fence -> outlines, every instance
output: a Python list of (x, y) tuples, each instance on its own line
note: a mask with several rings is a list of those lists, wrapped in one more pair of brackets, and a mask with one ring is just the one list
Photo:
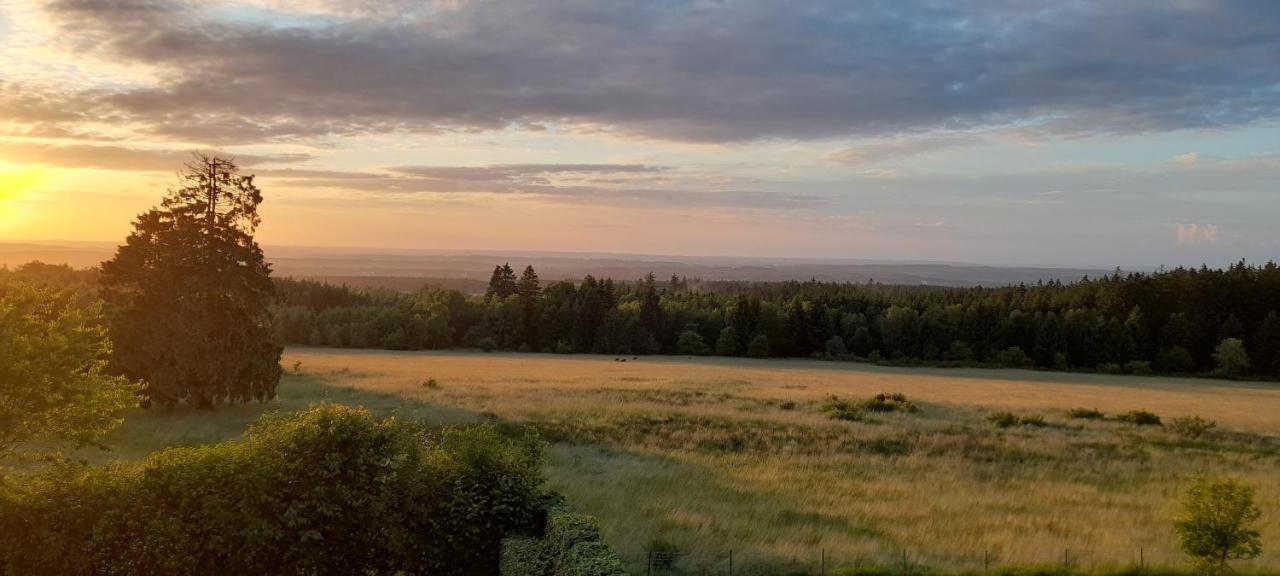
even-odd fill
[[(736, 567), (738, 576), (765, 574), (779, 574), (815, 576), (827, 576), (838, 570), (852, 570), (867, 574), (923, 574), (956, 573), (973, 574), (979, 570), (978, 566), (956, 567), (933, 569), (913, 559), (907, 550), (902, 549), (895, 563), (868, 563), (865, 558), (841, 559), (834, 556), (826, 549), (819, 549), (812, 561), (770, 561), (760, 566), (761, 555), (751, 553), (747, 557), (757, 560), (744, 562), (740, 553), (735, 567), (735, 550), (696, 554), (692, 551), (668, 548), (658, 550), (646, 550), (640, 558), (629, 558), (631, 565), (642, 564), (644, 576), (734, 576)], [(1077, 556), (1069, 549), (1064, 549), (1061, 556), (1035, 565), (1001, 563), (991, 551), (983, 551), (981, 573), (1012, 571), (1021, 569), (1029, 572), (1068, 574), (1085, 567), (1077, 565)], [(1116, 572), (1127, 574), (1147, 574), (1156, 568), (1148, 565), (1145, 548), (1139, 547), (1133, 557), (1112, 565)]]

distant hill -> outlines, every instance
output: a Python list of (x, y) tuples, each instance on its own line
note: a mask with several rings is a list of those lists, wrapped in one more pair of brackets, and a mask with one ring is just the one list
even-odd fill
[[(495, 264), (507, 262), (520, 269), (531, 263), (544, 280), (576, 279), (588, 274), (622, 280), (638, 279), (651, 271), (662, 280), (674, 275), (705, 280), (755, 281), (818, 280), (822, 281), (966, 287), (975, 286), (996, 286), (1054, 280), (1067, 282), (1109, 273), (1105, 269), (1001, 266), (948, 263), (734, 257), (700, 257), (546, 252), (450, 251), (277, 247), (264, 247), (277, 275), (319, 279), (356, 286), (411, 290), (426, 284), (473, 292), (482, 290)], [(34, 260), (77, 267), (94, 266), (113, 255), (115, 245), (107, 243), (49, 243), (0, 243), (0, 265), (12, 267)]]

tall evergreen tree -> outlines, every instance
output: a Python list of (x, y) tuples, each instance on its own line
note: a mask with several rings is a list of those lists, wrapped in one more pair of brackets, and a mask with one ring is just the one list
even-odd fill
[(486, 298), (491, 298), (495, 297), (500, 300), (517, 293), (518, 290), (516, 277), (513, 269), (508, 262), (500, 266), (495, 266), (486, 293)]
[(108, 304), (114, 366), (129, 377), (146, 381), (145, 394), (150, 401), (169, 406), (187, 400), (201, 407), (273, 398), (281, 372), (279, 364), (282, 347), (274, 341), (269, 308), (274, 296), (269, 267), (253, 234), (260, 222), (257, 210), (263, 198), (251, 175), (241, 175), (232, 160), (195, 154), (180, 175), (180, 186), (167, 194), (159, 206), (139, 215), (133, 231), (111, 260), (104, 262), (100, 279), (103, 299)]

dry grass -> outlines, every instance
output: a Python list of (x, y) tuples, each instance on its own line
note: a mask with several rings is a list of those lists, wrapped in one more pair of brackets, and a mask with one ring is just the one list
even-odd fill
[[(327, 395), (433, 421), (458, 422), (485, 416), (536, 424), (554, 444), (548, 468), (550, 483), (580, 508), (599, 517), (607, 539), (642, 571), (645, 546), (660, 538), (691, 552), (681, 564), (693, 573), (722, 571), (729, 550), (734, 550), (736, 574), (815, 569), (823, 548), (832, 564), (897, 564), (904, 548), (913, 562), (949, 569), (980, 569), (987, 551), (995, 565), (1060, 563), (1066, 549), (1073, 564), (1101, 567), (1128, 565), (1143, 548), (1148, 564), (1180, 564), (1170, 525), (1181, 491), (1196, 474), (1232, 475), (1257, 488), (1263, 515), (1264, 556), (1242, 568), (1280, 570), (1280, 389), (1272, 386), (1197, 380), (1051, 374), (1021, 371), (897, 369), (806, 361), (644, 358), (463, 353), (409, 353), (291, 349), (283, 365), (299, 362), (306, 377), (290, 377), (282, 389), (282, 403), (297, 404)], [(1111, 414), (1142, 408), (1166, 417), (1197, 415), (1218, 421), (1217, 431), (1191, 442), (1159, 428), (1139, 428), (1114, 422), (1066, 419), (1067, 409), (1092, 407)], [(858, 400), (883, 391), (903, 393), (922, 408), (919, 414), (874, 414), (859, 422), (830, 420), (821, 409), (831, 395)], [(1045, 418), (1048, 426), (998, 429), (984, 419), (995, 410)], [(147, 438), (149, 415), (123, 435)]]

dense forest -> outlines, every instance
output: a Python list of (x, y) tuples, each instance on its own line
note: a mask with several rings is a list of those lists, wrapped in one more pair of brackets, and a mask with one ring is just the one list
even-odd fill
[[(541, 283), (531, 266), (518, 276), (510, 266), (497, 266), (484, 296), (426, 287), (416, 292), (359, 289), (307, 280), (276, 278), (275, 330), (285, 344), (406, 350), (466, 347), (499, 350), (628, 355), (661, 354), (823, 358), (900, 364), (987, 365), (1119, 373), (1215, 374), (1223, 376), (1280, 377), (1280, 268), (1273, 262), (1257, 267), (1242, 262), (1223, 270), (1203, 268), (1112, 275), (1070, 283), (1055, 282), (994, 288), (953, 288), (814, 282), (756, 283), (645, 279), (621, 282), (588, 276), (581, 281)], [(0, 275), (93, 289), (97, 272), (31, 264)]]
[(1203, 268), (1112, 275), (1068, 284), (1056, 282), (995, 288), (951, 288), (810, 282), (767, 283), (659, 281), (651, 276), (628, 283), (588, 276), (578, 283), (560, 281), (542, 285), (531, 266), (518, 277), (509, 265), (496, 267), (485, 296), (468, 296), (456, 291), (427, 289), (414, 293), (360, 290), (303, 280), (277, 279), (276, 326), (285, 343), (358, 348), (431, 349), (454, 347), (569, 353), (716, 355), (766, 357), (814, 357), (912, 364), (991, 365), (1121, 373), (1213, 373), (1225, 376), (1280, 376), (1280, 270), (1274, 262), (1255, 267), (1242, 262), (1223, 270)]

